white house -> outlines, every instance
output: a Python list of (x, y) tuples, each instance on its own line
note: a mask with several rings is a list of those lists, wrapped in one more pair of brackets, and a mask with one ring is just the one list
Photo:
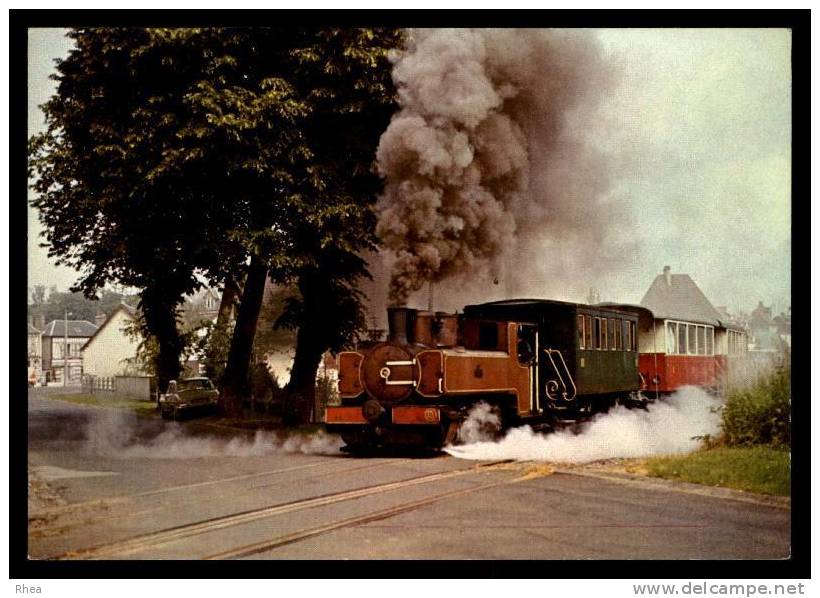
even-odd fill
[(126, 329), (136, 320), (136, 309), (123, 303), (114, 310), (82, 347), (82, 356), (84, 373), (95, 376), (108, 377), (125, 374), (139, 374), (143, 373), (135, 362), (138, 347), (141, 341), (139, 337), (127, 334)]

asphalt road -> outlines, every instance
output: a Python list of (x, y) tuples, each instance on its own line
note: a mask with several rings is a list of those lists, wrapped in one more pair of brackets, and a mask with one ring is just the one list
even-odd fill
[(236, 436), (191, 422), (167, 422), (157, 418), (138, 419), (114, 410), (87, 408), (37, 396), (29, 394), (29, 555), (36, 559), (690, 559), (776, 559), (788, 557), (790, 512), (787, 506), (699, 493), (684, 485), (597, 477), (582, 469), (565, 471), (544, 464), (464, 461), (448, 456), (383, 455), (365, 458), (342, 454), (332, 438), (297, 438), (284, 443), (270, 435)]

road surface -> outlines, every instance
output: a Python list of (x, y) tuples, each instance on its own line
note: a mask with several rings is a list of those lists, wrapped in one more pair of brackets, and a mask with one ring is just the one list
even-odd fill
[(236, 436), (191, 421), (179, 423), (149, 417), (140, 419), (114, 410), (82, 407), (29, 392), (29, 556), (34, 559), (774, 559), (789, 557), (789, 505), (701, 494), (684, 484), (598, 477), (583, 469), (567, 470), (545, 464), (465, 461), (448, 456), (388, 455), (364, 458), (342, 454), (332, 438), (297, 438), (285, 445), (270, 435)]

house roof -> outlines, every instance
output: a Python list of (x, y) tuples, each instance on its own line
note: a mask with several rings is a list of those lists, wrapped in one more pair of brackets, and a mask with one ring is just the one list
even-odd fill
[(712, 305), (688, 274), (658, 274), (641, 301), (641, 305), (651, 310), (657, 319), (676, 319), (716, 325), (723, 325), (721, 315)]
[[(67, 337), (91, 337), (97, 329), (96, 325), (86, 320), (67, 320)], [(43, 336), (50, 337), (61, 337), (66, 336), (66, 320), (58, 319), (47, 324), (43, 332)]]
[(88, 346), (97, 335), (119, 311), (124, 311), (132, 318), (136, 317), (137, 309), (124, 303), (120, 303), (117, 308), (112, 311), (110, 315), (106, 318), (94, 332), (89, 339), (85, 342), (81, 348), (82, 351)]
[(29, 323), (28, 326), (28, 334), (37, 334), (37, 335), (41, 334), (41, 331), (34, 327), (33, 325)]

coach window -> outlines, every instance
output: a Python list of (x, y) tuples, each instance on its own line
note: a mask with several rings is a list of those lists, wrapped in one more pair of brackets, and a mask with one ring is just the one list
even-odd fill
[(690, 324), (687, 325), (688, 331), (688, 354), (693, 355), (697, 355), (697, 344), (696, 325)]
[(578, 345), (579, 349), (585, 349), (584, 334), (584, 316), (580, 314), (577, 317), (577, 323)]
[(611, 318), (609, 320), (608, 332), (609, 330), (609, 350), (616, 350), (615, 329), (615, 319)]
[(706, 326), (698, 326), (697, 331), (698, 355), (705, 355), (707, 351), (706, 342)]
[(677, 323), (673, 322), (667, 322), (667, 354), (677, 354)]
[(686, 354), (687, 350), (687, 328), (686, 324), (679, 323), (677, 327), (678, 331), (677, 354)]
[(601, 321), (600, 317), (593, 317), (593, 349), (601, 349)]
[(617, 319), (612, 322), (613, 326), (613, 330), (615, 337), (615, 346), (616, 350), (623, 350), (623, 342), (622, 335), (623, 329), (622, 320)]
[(591, 349), (593, 344), (592, 337), (592, 317), (588, 315), (584, 315), (584, 325), (585, 347), (587, 349)]
[(607, 318), (601, 318), (601, 349), (605, 350), (608, 349), (608, 323)]
[(637, 353), (638, 347), (636, 324), (635, 322), (629, 322), (630, 336), (630, 350)]
[(632, 346), (632, 328), (629, 324), (629, 320), (623, 323), (626, 327), (626, 331), (623, 333), (627, 336), (624, 340), (624, 350), (629, 351)]

